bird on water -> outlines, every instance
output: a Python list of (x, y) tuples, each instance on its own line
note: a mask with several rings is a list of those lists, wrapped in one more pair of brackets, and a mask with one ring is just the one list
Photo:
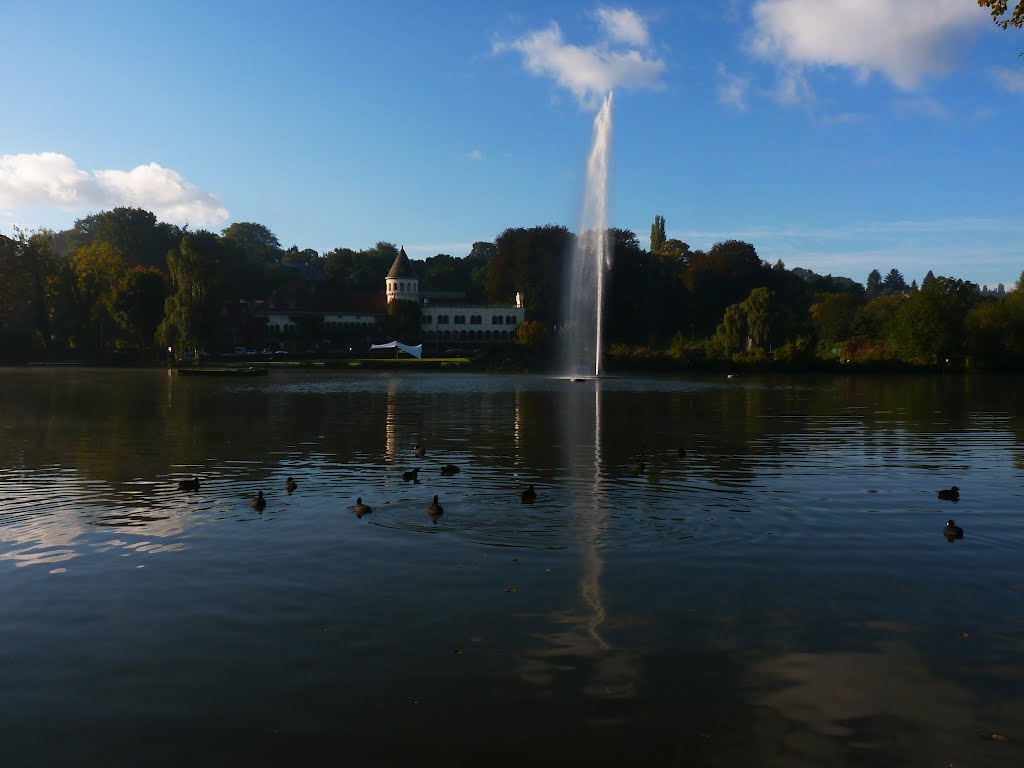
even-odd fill
[(355, 504), (354, 509), (355, 513), (361, 517), (362, 515), (372, 513), (372, 509), (369, 505), (363, 504), (361, 497), (358, 497)]
[(460, 472), (460, 468), (458, 466), (449, 463), (441, 467), (441, 472), (442, 476), (452, 476)]
[(251, 506), (253, 510), (262, 511), (266, 506), (266, 501), (263, 495), (263, 491), (259, 491), (258, 496), (251, 501)]
[(634, 474), (639, 475), (643, 473), (646, 469), (646, 465), (644, 462), (640, 462), (634, 465)]
[(418, 482), (418, 475), (419, 469), (417, 468), (412, 470), (404, 472), (402, 476), (403, 480), (408, 481)]
[(536, 499), (537, 495), (535, 490), (533, 484), (530, 484), (528, 488), (522, 492), (521, 497), (522, 503), (533, 503)]
[(953, 486), (949, 489), (945, 489), (938, 491), (938, 498), (943, 500), (958, 501), (960, 495), (958, 486)]
[(292, 477), (288, 477), (285, 482), (285, 486), (286, 491), (290, 494), (297, 489), (297, 484)]
[(950, 540), (963, 538), (963, 529), (959, 526), (956, 525), (953, 519), (949, 519), (944, 529), (944, 535)]
[(190, 480), (183, 480), (178, 483), (178, 489), (182, 491), (197, 491), (200, 487), (200, 482), (197, 476)]
[(432, 517), (437, 517), (443, 514), (443, 507), (439, 504), (437, 495), (434, 495), (433, 500), (431, 504), (428, 508), (428, 514)]
[(415, 456), (422, 459), (425, 455), (425, 449), (418, 444), (414, 447)]

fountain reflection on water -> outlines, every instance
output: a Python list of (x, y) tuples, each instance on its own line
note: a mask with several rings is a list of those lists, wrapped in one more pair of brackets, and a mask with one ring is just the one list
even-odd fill
[(610, 151), (612, 94), (609, 93), (594, 121), (593, 141), (588, 160), (579, 232), (569, 265), (562, 335), (564, 368), (573, 377), (600, 376), (602, 372), (603, 309), (605, 273), (610, 264), (610, 242), (607, 226), (608, 155)]

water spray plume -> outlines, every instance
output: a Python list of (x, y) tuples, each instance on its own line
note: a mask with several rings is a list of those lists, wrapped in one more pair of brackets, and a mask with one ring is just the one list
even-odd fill
[(607, 202), (609, 153), (611, 139), (613, 94), (609, 92), (594, 120), (593, 139), (588, 161), (579, 231), (569, 266), (568, 293), (565, 305), (564, 361), (569, 375), (583, 374), (598, 376), (602, 373), (603, 321), (605, 274), (611, 263)]

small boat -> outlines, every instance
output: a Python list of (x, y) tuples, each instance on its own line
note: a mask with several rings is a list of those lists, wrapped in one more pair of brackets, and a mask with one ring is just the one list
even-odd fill
[(267, 375), (269, 368), (262, 366), (250, 366), (231, 368), (226, 367), (220, 368), (180, 368), (176, 369), (178, 375), (185, 376), (240, 376), (242, 377)]

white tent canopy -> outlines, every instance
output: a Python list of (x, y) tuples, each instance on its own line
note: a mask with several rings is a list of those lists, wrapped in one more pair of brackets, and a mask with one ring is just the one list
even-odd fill
[(375, 344), (370, 347), (371, 350), (388, 349), (397, 349), (417, 358), (422, 358), (422, 344), (413, 347), (397, 341), (393, 341), (383, 344)]

